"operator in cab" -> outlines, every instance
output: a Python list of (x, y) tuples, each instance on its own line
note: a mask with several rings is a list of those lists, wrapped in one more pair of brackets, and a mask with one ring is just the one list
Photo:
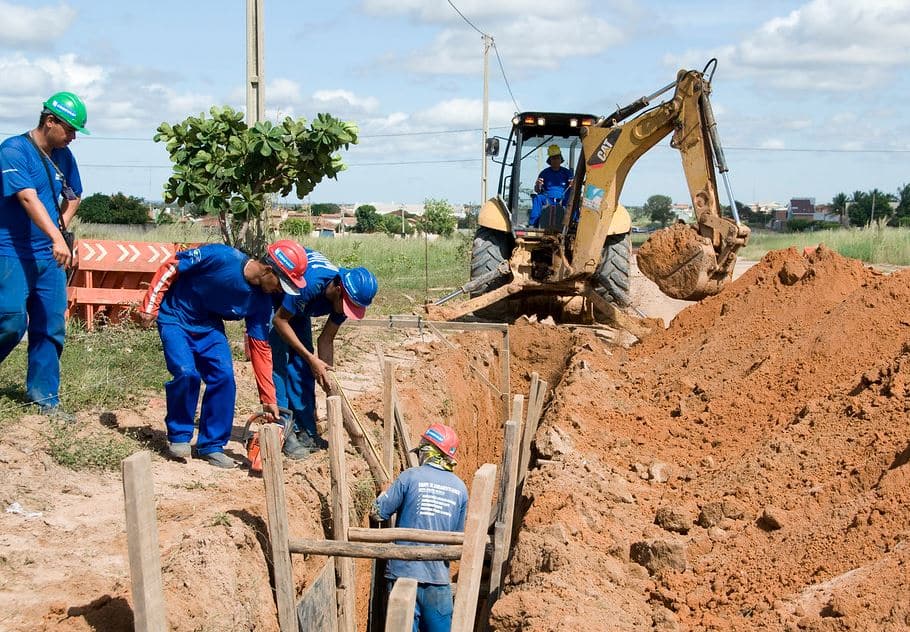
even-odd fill
[(547, 162), (549, 166), (541, 171), (535, 183), (534, 190), (537, 195), (534, 196), (528, 225), (539, 227), (542, 214), (545, 207), (550, 206), (560, 206), (565, 207), (567, 202), (566, 198), (573, 179), (573, 174), (571, 170), (562, 166), (564, 161), (559, 145), (553, 144), (548, 147), (547, 154)]

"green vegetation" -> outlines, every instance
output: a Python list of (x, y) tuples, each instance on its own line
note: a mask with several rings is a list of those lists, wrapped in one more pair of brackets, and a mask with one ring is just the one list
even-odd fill
[(341, 206), (335, 203), (315, 203), (310, 206), (310, 211), (312, 215), (333, 214), (337, 214), (341, 212)]
[(146, 229), (138, 227), (130, 227), (114, 224), (96, 224), (83, 221), (78, 215), (71, 226), (78, 238), (84, 238), (118, 240), (132, 240), (156, 242), (184, 244), (220, 241), (220, 237), (217, 229), (203, 226), (199, 223), (189, 222), (164, 224)]
[(225, 244), (240, 246), (252, 254), (264, 253), (266, 236), (261, 227), (269, 196), (275, 193), (284, 198), (294, 190), (298, 198), (303, 198), (325, 177), (333, 178), (346, 167), (337, 151), (357, 142), (357, 125), (320, 113), (309, 125), (306, 120), (287, 117), (277, 125), (269, 121), (258, 122), (249, 128), (244, 121), (244, 114), (229, 107), (212, 107), (207, 118), (204, 113), (190, 117), (177, 124), (161, 123), (154, 138), (155, 142), (165, 142), (175, 169), (165, 186), (165, 201), (196, 205), (203, 214), (218, 216)]
[(78, 212), (79, 216), (83, 221), (106, 224), (146, 224), (149, 220), (147, 206), (141, 198), (118, 193), (112, 196), (99, 193), (86, 197), (81, 203)]
[(378, 213), (374, 205), (361, 205), (356, 208), (355, 215), (357, 222), (354, 228), (354, 232), (361, 233), (371, 233), (376, 232), (382, 229), (381, 217)]
[(842, 255), (869, 263), (903, 265), (910, 265), (910, 229), (902, 228), (889, 228), (880, 223), (873, 227), (817, 231), (796, 233), (777, 233), (762, 231), (753, 231), (747, 247), (740, 251), (739, 256), (744, 259), (760, 259), (767, 251), (794, 247), (800, 249), (822, 243)]
[(457, 224), (457, 220), (454, 214), (454, 210), (447, 200), (430, 198), (424, 201), (424, 214), (419, 220), (420, 227), (422, 231), (447, 237), (452, 236)]
[(651, 220), (658, 223), (663, 227), (676, 219), (676, 215), (672, 210), (672, 200), (669, 196), (663, 195), (653, 195), (648, 198), (644, 208)]
[(291, 218), (284, 221), (281, 225), (281, 232), (297, 237), (308, 235), (312, 230), (312, 224), (308, 221), (301, 218)]
[(51, 457), (59, 464), (74, 470), (90, 469), (111, 471), (119, 469), (121, 460), (144, 448), (142, 444), (130, 435), (121, 435), (107, 431), (86, 431), (78, 424), (69, 424), (54, 422), (49, 422), (45, 429), (49, 447), (48, 451)]

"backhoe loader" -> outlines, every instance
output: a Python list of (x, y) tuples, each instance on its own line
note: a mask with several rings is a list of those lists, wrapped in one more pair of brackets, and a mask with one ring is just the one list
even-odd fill
[[(638, 268), (670, 297), (694, 301), (718, 293), (732, 276), (737, 250), (746, 244), (750, 229), (740, 223), (726, 174), (727, 168), (709, 99), (711, 77), (717, 61), (712, 59), (703, 71), (680, 70), (674, 82), (604, 117), (582, 114), (523, 112), (514, 118), (499, 181), (499, 194), (485, 203), (479, 213), (471, 260), (471, 279), (466, 285), (425, 307), (431, 319), (454, 319), (470, 313), (497, 320), (538, 310), (540, 305), (564, 304), (573, 297), (584, 296), (585, 308), (594, 319), (630, 305), (631, 217), (618, 201), (627, 175), (637, 160), (664, 138), (672, 134), (670, 145), (680, 152), (695, 215), (695, 224), (678, 224), (654, 233), (638, 251)], [(543, 151), (555, 143), (576, 167), (563, 205), (550, 201), (532, 226), (527, 219), (533, 200), (533, 184), (542, 165)], [(714, 164), (723, 176), (734, 219), (721, 217)], [(469, 294), (471, 299), (446, 308), (441, 305), (459, 294)], [(651, 101), (674, 89), (672, 98), (649, 108)]]

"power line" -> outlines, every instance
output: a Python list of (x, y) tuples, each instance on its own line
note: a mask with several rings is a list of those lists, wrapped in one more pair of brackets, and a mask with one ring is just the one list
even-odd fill
[(511, 88), (510, 83), (506, 75), (500, 55), (498, 48), (494, 39), (493, 44), (493, 48), (496, 54), (497, 60), (505, 83), (516, 110), (516, 112), (520, 112), (521, 110), (516, 100)]
[(476, 26), (459, 10), (451, 0), (447, 0), (449, 5), (451, 6), (466, 23), (478, 33), (486, 37), (491, 37)]

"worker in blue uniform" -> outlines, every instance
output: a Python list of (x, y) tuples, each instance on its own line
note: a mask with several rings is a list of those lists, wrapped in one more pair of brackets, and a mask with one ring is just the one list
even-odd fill
[(534, 185), (535, 196), (532, 201), (532, 207), (529, 219), (529, 225), (536, 227), (539, 225), (544, 208), (548, 206), (560, 206), (564, 208), (567, 204), (567, 197), (573, 178), (572, 170), (562, 166), (563, 160), (559, 146), (554, 144), (548, 147), (548, 155), (547, 162), (549, 166), (541, 171)]
[(59, 92), (44, 102), (37, 127), (24, 134), (10, 137), (0, 144), (0, 326), (0, 363), (8, 356), (28, 331), (28, 353), (26, 383), (26, 397), (38, 405), (41, 412), (62, 421), (73, 421), (74, 417), (59, 407), (60, 359), (65, 339), (66, 273), (72, 262), (72, 254), (62, 232), (75, 215), (81, 201), (82, 185), (76, 161), (68, 146), (75, 138), (77, 131), (86, 134), (86, 107), (79, 97), (69, 92)]
[[(372, 511), (373, 517), (382, 521), (388, 520), (393, 514), (398, 516), (396, 526), (400, 528), (463, 532), (468, 496), (465, 484), (453, 471), (459, 440), (453, 428), (440, 423), (433, 423), (422, 435), (417, 451), (419, 466), (410, 468), (401, 473), (388, 489), (375, 500)], [(449, 563), (445, 561), (416, 561), (390, 560), (385, 568), (390, 592), (397, 578), (412, 578), (418, 582), (413, 628), (413, 632), (448, 632), (451, 628), (453, 602), (450, 582)], [(413, 542), (397, 542), (406, 545), (418, 544)]]
[[(376, 277), (366, 268), (339, 268), (318, 251), (307, 249), (306, 286), (298, 296), (286, 296), (273, 318), (273, 329), (269, 340), (273, 355), (274, 379), (279, 407), (292, 411), (284, 446), (284, 454), (293, 459), (303, 459), (328, 444), (318, 435), (316, 424), (316, 405), (315, 386), (317, 382), (327, 393), (330, 387), (329, 371), (333, 371), (334, 353), (334, 340), (341, 325), (347, 318), (362, 319), (378, 289)], [(328, 316), (314, 348), (312, 330), (312, 317)]]
[(306, 252), (302, 246), (291, 240), (280, 240), (268, 246), (266, 256), (258, 261), (231, 247), (220, 244), (210, 244), (179, 252), (161, 266), (152, 281), (141, 306), (141, 314), (148, 322), (156, 316), (166, 364), (174, 379), (166, 383), (168, 451), (173, 458), (184, 459), (190, 457), (195, 415), (201, 382), (206, 386), (202, 402), (195, 453), (217, 467), (234, 468), (238, 463), (223, 453), (233, 425), (236, 390), (231, 352), (223, 321), (245, 319), (247, 343), (263, 409), (277, 419), (279, 414), (272, 376), (272, 358), (268, 343), (268, 333), (274, 302), (270, 295), (282, 292), (296, 295), (305, 285)]

